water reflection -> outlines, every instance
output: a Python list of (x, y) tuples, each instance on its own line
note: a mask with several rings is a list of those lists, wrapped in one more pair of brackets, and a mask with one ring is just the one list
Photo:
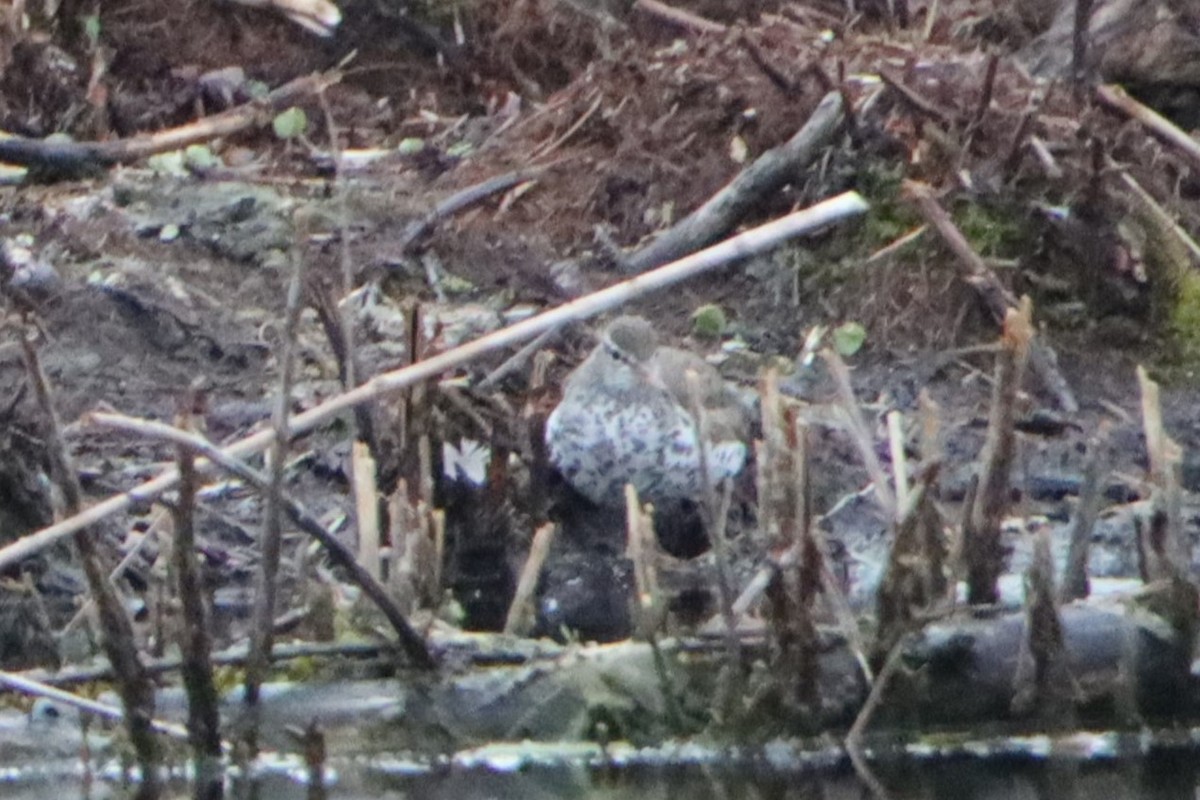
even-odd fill
[[(872, 797), (866, 786), (847, 770), (836, 774), (800, 775), (768, 770), (741, 770), (731, 773), (698, 768), (646, 769), (609, 774), (571, 770), (538, 771), (498, 776), (478, 773), (451, 775), (414, 782), (380, 783), (377, 788), (390, 796), (436, 800), (484, 800), (488, 798), (576, 798), (588, 800), (668, 800), (683, 797), (705, 800), (753, 799), (758, 800), (861, 800)], [(957, 760), (878, 765), (877, 776), (893, 800), (1185, 800), (1197, 797), (1196, 757), (1189, 753), (1157, 755), (1140, 760), (1086, 764), (1075, 761), (1053, 762)]]
[[(336, 780), (329, 788), (329, 800), (495, 800), (499, 798), (541, 800), (725, 800), (866, 800), (873, 795), (848, 769), (822, 773), (788, 773), (769, 768), (732, 770), (698, 767), (636, 767), (613, 771), (583, 768), (539, 768), (506, 772), (448, 769), (436, 774), (397, 774), (379, 763), (338, 766)], [(876, 765), (877, 777), (893, 800), (1195, 800), (1198, 785), (1195, 753), (1181, 750), (1142, 758), (1096, 763), (1018, 759), (989, 760), (962, 758), (933, 761), (905, 760)], [(54, 776), (0, 775), (0, 794), (7, 800), (87, 800), (132, 796), (110, 781), (87, 789), (77, 775), (59, 771)], [(232, 781), (227, 796), (239, 800), (306, 800), (311, 796), (296, 772), (279, 771), (252, 781)], [(189, 788), (179, 781), (170, 793), (173, 798), (190, 798)]]

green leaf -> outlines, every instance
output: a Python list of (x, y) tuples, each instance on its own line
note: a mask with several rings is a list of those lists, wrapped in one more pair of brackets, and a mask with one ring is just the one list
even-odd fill
[(213, 169), (222, 165), (221, 161), (211, 150), (207, 145), (193, 144), (187, 147), (184, 152), (184, 160), (187, 166), (198, 170)]
[(101, 26), (99, 14), (93, 14), (82, 17), (82, 20), (84, 33), (88, 40), (90, 49), (95, 49), (99, 43), (101, 32)]
[(270, 87), (265, 83), (258, 80), (251, 79), (246, 82), (244, 88), (248, 95), (253, 99), (261, 99), (267, 96), (270, 92)]
[(149, 167), (153, 172), (162, 175), (185, 176), (189, 174), (184, 164), (184, 156), (182, 151), (176, 150), (151, 155), (147, 161)]
[(401, 155), (415, 155), (421, 152), (425, 149), (425, 140), (415, 137), (409, 137), (402, 140), (397, 147), (397, 152)]
[(835, 349), (841, 357), (849, 357), (855, 355), (862, 347), (866, 340), (866, 330), (859, 322), (848, 322), (841, 325), (834, 330), (832, 336)]
[(273, 121), (273, 129), (276, 136), (283, 140), (290, 140), (300, 136), (307, 130), (307, 116), (303, 110), (293, 106), (275, 117)]
[(699, 337), (708, 338), (719, 338), (725, 331), (727, 324), (727, 318), (722, 308), (714, 304), (708, 304), (697, 309), (692, 315), (691, 320), (693, 333)]

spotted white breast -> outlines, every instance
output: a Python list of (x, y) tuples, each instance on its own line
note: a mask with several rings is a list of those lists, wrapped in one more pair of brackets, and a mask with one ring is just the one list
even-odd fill
[[(569, 387), (566, 395), (547, 421), (546, 439), (552, 463), (577, 490), (597, 504), (612, 506), (624, 504), (624, 484), (632, 483), (642, 499), (651, 502), (699, 497), (702, 491), (701, 458), (697, 428), (691, 415), (667, 392), (650, 387), (640, 387), (622, 392), (593, 392), (584, 387)], [(740, 440), (710, 444), (707, 455), (707, 468), (712, 484), (738, 474), (746, 461), (746, 447)]]

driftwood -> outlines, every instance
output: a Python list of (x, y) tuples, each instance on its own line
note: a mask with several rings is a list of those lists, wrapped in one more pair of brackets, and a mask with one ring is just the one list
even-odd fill
[[(265, 712), (301, 714), (306, 720), (319, 711), (323, 722), (361, 725), (380, 709), (354, 710), (355, 697), (371, 692), (393, 699), (397, 714), (402, 708), (404, 724), (391, 730), (417, 753), (443, 753), (497, 741), (579, 742), (589, 736), (588, 711), (602, 705), (615, 713), (636, 715), (638, 733), (659, 741), (682, 732), (669, 730), (668, 712), (651, 645), (631, 641), (599, 646), (561, 646), (494, 635), (456, 633), (433, 639), (439, 651), (455, 650), (454, 663), (475, 665), (433, 676), (414, 689), (390, 680), (383, 684), (300, 684), (287, 689), (287, 708), (265, 696)], [(895, 668), (880, 674), (879, 700), (868, 734), (885, 737), (899, 726), (947, 724), (965, 727), (992, 722), (1010, 722), (1009, 733), (1026, 729), (1038, 718), (1013, 707), (1027, 626), (1026, 613), (1019, 611), (952, 618), (931, 624), (904, 638), (895, 652)], [(1064, 659), (1072, 680), (1074, 709), (1083, 724), (1117, 728), (1140, 718), (1185, 713), (1196, 699), (1190, 678), (1190, 640), (1159, 616), (1118, 604), (1071, 604), (1061, 611)], [(823, 729), (850, 724), (869, 693), (855, 653), (843, 636), (824, 627), (818, 632), (818, 702), (810, 722)], [(728, 660), (723, 635), (710, 640), (663, 640), (658, 646), (673, 689), (686, 704), (702, 707), (711, 699), (714, 677)], [(743, 636), (742, 649), (749, 659), (765, 658), (767, 644), (762, 636)], [(172, 691), (160, 696), (161, 715), (173, 717)], [(326, 701), (302, 701), (309, 693), (326, 695)], [(768, 716), (778, 710), (767, 706), (758, 712)]]
[[(319, 712), (323, 723), (362, 725), (379, 716), (381, 699), (388, 698), (405, 723), (391, 732), (405, 736), (414, 753), (443, 753), (497, 741), (578, 742), (589, 737), (589, 710), (602, 706), (620, 715), (636, 714), (638, 734), (659, 741), (688, 732), (672, 729), (659, 669), (665, 670), (672, 691), (689, 707), (701, 707), (710, 701), (715, 678), (729, 659), (724, 632), (706, 638), (659, 641), (657, 656), (649, 644), (628, 641), (604, 646), (559, 645), (498, 635), (443, 631), (432, 636), (432, 647), (463, 668), (432, 675), (415, 688), (388, 682), (276, 687), (263, 697), (267, 718), (290, 711), (306, 720)], [(934, 622), (903, 638), (876, 681), (874, 709), (857, 733), (894, 744), (897, 727), (1009, 723), (1008, 734), (1039, 727), (1038, 708), (1015, 705), (1027, 659), (1028, 618), (1024, 612), (972, 612)], [(1167, 618), (1147, 610), (1157, 597), (1167, 597), (1172, 588), (1161, 583), (1141, 593), (1150, 602), (1089, 602), (1067, 605), (1061, 612), (1062, 662), (1070, 675), (1069, 710), (1088, 726), (1121, 727), (1153, 717), (1186, 714), (1198, 698), (1190, 676), (1191, 640), (1184, 620)], [(863, 708), (869, 691), (854, 647), (841, 632), (818, 627), (816, 655), (817, 700), (805, 722), (821, 729), (847, 725)], [(348, 650), (368, 658), (380, 645), (311, 645), (280, 647), (273, 657), (339, 655)], [(741, 631), (741, 651), (751, 660), (767, 657), (766, 637)], [(160, 695), (159, 712), (169, 719), (182, 712), (169, 689)], [(215, 663), (244, 663), (245, 647), (214, 655)], [(49, 679), (57, 684), (95, 678), (103, 673), (84, 671)], [(768, 703), (748, 713), (770, 717), (779, 711)], [(148, 665), (155, 672), (178, 668), (178, 660)], [(226, 699), (226, 712), (240, 703), (240, 691)], [(355, 703), (368, 695), (373, 699), (363, 708)], [(271, 736), (269, 718), (263, 736)]]
[(805, 125), (788, 142), (763, 154), (720, 191), (701, 206), (645, 247), (630, 255), (621, 266), (625, 271), (639, 274), (703, 248), (729, 234), (764, 198), (777, 191), (790, 181), (808, 164), (815, 159), (845, 119), (841, 95), (833, 91), (823, 98)]

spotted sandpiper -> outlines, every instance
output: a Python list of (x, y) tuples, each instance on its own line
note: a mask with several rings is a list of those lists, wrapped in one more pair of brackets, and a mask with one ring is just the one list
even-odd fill
[[(712, 486), (741, 472), (746, 459), (746, 414), (733, 391), (714, 368), (692, 352), (660, 346), (652, 325), (642, 317), (622, 316), (608, 325), (595, 349), (566, 380), (564, 396), (547, 421), (545, 436), (552, 463), (575, 489), (598, 505), (610, 507), (624, 505), (624, 485), (630, 482), (637, 490), (640, 498), (658, 505), (681, 500), (699, 500), (704, 490), (702, 475), (706, 472)], [(687, 372), (696, 372), (704, 422), (703, 433), (690, 410)], [(709, 443), (705, 460), (701, 459), (701, 440)]]

